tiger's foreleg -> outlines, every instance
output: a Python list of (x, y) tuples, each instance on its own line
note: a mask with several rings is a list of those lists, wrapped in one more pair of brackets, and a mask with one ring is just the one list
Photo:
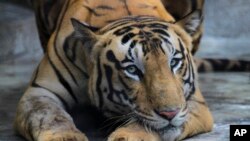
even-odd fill
[(159, 135), (153, 132), (149, 132), (145, 130), (146, 129), (137, 123), (133, 123), (131, 124), (117, 129), (109, 136), (108, 141), (161, 141)]
[(17, 115), (15, 121), (15, 129), (23, 136), (30, 141), (60, 141), (65, 140), (84, 141), (88, 141), (84, 134), (81, 133), (75, 126), (71, 117), (64, 109), (59, 99), (58, 99), (51, 93), (43, 89), (31, 88), (27, 90), (27, 91), (19, 103), (17, 111)]
[(69, 94), (67, 94), (62, 86), (62, 84), (58, 82), (58, 79), (54, 76), (55, 72), (49, 63), (47, 58), (45, 57), (39, 66), (31, 84), (21, 99), (18, 105), (15, 120), (14, 126), (16, 131), (30, 141), (88, 141), (85, 135), (78, 130), (75, 126), (73, 120), (66, 110), (74, 104), (73, 100), (70, 99)]

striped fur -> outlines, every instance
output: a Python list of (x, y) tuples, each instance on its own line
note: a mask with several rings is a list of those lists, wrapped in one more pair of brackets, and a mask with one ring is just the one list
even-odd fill
[[(161, 0), (166, 8), (172, 14), (176, 21), (180, 20), (184, 17), (188, 15), (193, 11), (197, 9), (201, 10), (201, 15), (203, 15), (204, 9), (204, 0), (184, 0), (180, 1), (172, 0)], [(193, 42), (192, 40), (193, 46), (193, 47), (191, 51), (193, 55), (196, 53), (199, 48), (200, 41), (203, 33), (203, 21), (202, 21), (199, 26), (195, 33), (193, 35), (192, 33)]]
[[(193, 59), (193, 54), (197, 51), (202, 32), (203, 10), (203, 0), (186, 0), (182, 3), (171, 0), (111, 0), (58, 0), (33, 0), (32, 3), (35, 10), (40, 37), (44, 51), (44, 57), (34, 73), (29, 87), (19, 102), (15, 122), (15, 130), (30, 141), (59, 141), (63, 140), (88, 141), (87, 137), (75, 127), (70, 113), (76, 105), (83, 104), (95, 105), (106, 117), (120, 116), (124, 119), (126, 124), (117, 129), (108, 137), (108, 141), (127, 139), (128, 141), (135, 140), (153, 141), (166, 140), (172, 141), (179, 140), (201, 133), (207, 132), (212, 129), (213, 119), (198, 86), (196, 64), (202, 69), (206, 69), (202, 61)], [(165, 117), (162, 113), (178, 111), (174, 118)]]

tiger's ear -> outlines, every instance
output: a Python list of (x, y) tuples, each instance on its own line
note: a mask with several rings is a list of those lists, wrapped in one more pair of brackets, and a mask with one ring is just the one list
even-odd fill
[(94, 32), (98, 30), (98, 28), (93, 27), (79, 21), (77, 19), (71, 18), (71, 22), (73, 26), (74, 30), (74, 37), (80, 40), (83, 44), (85, 48), (86, 50), (87, 48), (87, 53), (90, 53), (94, 45), (97, 41), (97, 36)]
[(201, 25), (203, 20), (202, 11), (200, 10), (195, 10), (195, 11), (187, 15), (180, 20), (176, 22), (176, 24), (182, 27), (188, 34), (192, 36), (198, 29), (200, 25)]

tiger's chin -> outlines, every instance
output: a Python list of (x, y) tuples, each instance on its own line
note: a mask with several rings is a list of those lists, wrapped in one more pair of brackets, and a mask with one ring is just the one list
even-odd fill
[(171, 124), (167, 125), (169, 126), (158, 128), (160, 127), (151, 126), (145, 127), (147, 128), (151, 128), (148, 130), (153, 131), (159, 134), (163, 141), (167, 140), (168, 141), (174, 141), (181, 135), (182, 127), (183, 126), (175, 126)]
[(151, 127), (153, 131), (154, 131), (159, 134), (163, 141), (167, 140), (168, 141), (174, 141), (180, 136), (182, 129), (182, 125), (178, 126), (176, 126), (170, 123), (168, 126), (160, 128), (155, 127)]
[(154, 121), (150, 119), (151, 120), (145, 119), (138, 119), (137, 121), (149, 132), (153, 131), (154, 132), (158, 133), (162, 139), (163, 140), (171, 141), (175, 141), (180, 135), (182, 130), (182, 127), (185, 122), (187, 117), (185, 116), (181, 116), (183, 117), (176, 117), (170, 121), (163, 119), (158, 119)]

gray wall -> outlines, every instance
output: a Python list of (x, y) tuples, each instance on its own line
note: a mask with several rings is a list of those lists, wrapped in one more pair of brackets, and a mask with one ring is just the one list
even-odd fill
[(218, 37), (239, 38), (246, 38), (250, 37), (250, 13), (249, 15), (250, 9), (250, 0), (206, 0), (205, 17), (205, 33), (209, 36)]
[(0, 2), (0, 9), (1, 13), (0, 18), (0, 63), (19, 62), (24, 61), (34, 61), (39, 60), (42, 53), (40, 46), (40, 43), (38, 39), (37, 29), (36, 28), (34, 16), (32, 11), (28, 9), (15, 5), (7, 3), (4, 3)]
[(201, 48), (196, 56), (202, 57), (213, 58), (224, 58), (239, 59), (250, 60), (250, 39), (249, 41), (250, 33), (250, 13), (249, 15), (250, 7), (250, 0), (206, 0), (205, 5), (205, 34), (201, 44)]

